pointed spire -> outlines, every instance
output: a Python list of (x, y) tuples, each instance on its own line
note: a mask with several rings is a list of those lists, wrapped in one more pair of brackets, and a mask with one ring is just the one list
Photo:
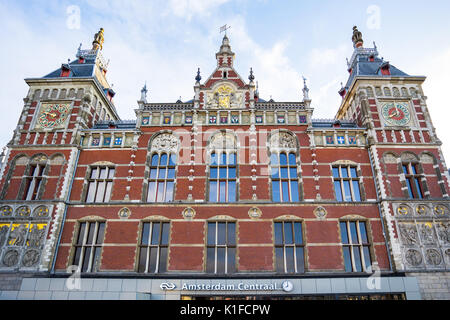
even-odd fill
[(140, 101), (142, 101), (146, 103), (147, 101), (147, 93), (148, 91), (146, 85), (146, 81), (145, 84), (143, 88), (141, 90), (141, 97)]
[(307, 101), (310, 100), (309, 93), (309, 88), (307, 86), (306, 81), (307, 79), (303, 76), (302, 75), (304, 86), (302, 90), (303, 92), (303, 101)]
[(362, 47), (364, 42), (363, 43), (362, 34), (357, 28), (357, 26), (354, 26), (353, 29), (353, 34), (352, 39), (354, 47), (354, 48), (358, 48)]

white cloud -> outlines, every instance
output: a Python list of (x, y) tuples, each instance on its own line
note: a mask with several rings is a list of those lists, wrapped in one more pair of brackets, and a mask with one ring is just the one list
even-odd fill
[(188, 20), (192, 20), (191, 19), (194, 15), (207, 16), (211, 14), (211, 10), (221, 6), (225, 3), (231, 0), (169, 0), (169, 10), (175, 15), (179, 17), (183, 17)]

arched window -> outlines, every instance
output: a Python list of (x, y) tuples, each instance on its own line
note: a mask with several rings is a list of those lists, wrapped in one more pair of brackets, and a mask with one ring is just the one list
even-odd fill
[(176, 160), (176, 154), (162, 153), (160, 154), (156, 153), (151, 156), (150, 173), (148, 183), (147, 202), (172, 202), (174, 195), (175, 172)]
[(23, 179), (23, 187), (22, 200), (39, 200), (42, 196), (45, 183), (45, 177), (48, 170), (47, 166), (48, 158), (43, 155), (39, 155), (32, 158), (29, 164), (26, 169)]
[(300, 201), (298, 168), (297, 161), (297, 143), (295, 137), (291, 134), (287, 132), (279, 132), (272, 134), (270, 140), (270, 173), (272, 184), (272, 201), (277, 202), (298, 202)]
[(424, 184), (422, 184), (422, 172), (423, 172), (418, 159), (414, 154), (409, 153), (405, 153), (401, 155), (401, 171), (403, 175), (404, 173), (406, 191), (409, 198), (412, 199), (423, 199), (425, 190), (424, 189)]

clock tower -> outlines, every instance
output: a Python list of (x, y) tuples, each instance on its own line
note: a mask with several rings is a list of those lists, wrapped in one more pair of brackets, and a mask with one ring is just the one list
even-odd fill
[(347, 83), (339, 92), (342, 97), (342, 101), (336, 116), (337, 119), (354, 121), (361, 127), (366, 128), (369, 155), (371, 159), (380, 208), (390, 249), (393, 267), (398, 271), (414, 272), (445, 270), (445, 262), (449, 256), (448, 241), (440, 236), (447, 230), (449, 223), (449, 176), (441, 149), (441, 142), (438, 138), (431, 120), (422, 86), (426, 78), (422, 76), (411, 76), (400, 70), (389, 62), (380, 57), (375, 42), (373, 48), (365, 48), (361, 33), (355, 26), (353, 34), (354, 53), (347, 65), (349, 76)]

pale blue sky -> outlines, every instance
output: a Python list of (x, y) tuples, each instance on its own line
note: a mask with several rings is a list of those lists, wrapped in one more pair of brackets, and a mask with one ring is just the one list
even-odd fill
[[(220, 26), (227, 24), (232, 26), (228, 33), (232, 48), (236, 54), (235, 67), (244, 79), (248, 78), (249, 67), (253, 68), (263, 98), (272, 98), (277, 101), (301, 100), (302, 74), (307, 78), (316, 118), (333, 118), (338, 108), (341, 97), (336, 93), (347, 78), (345, 58), (351, 56), (353, 49), (351, 41), (352, 27), (356, 24), (363, 35), (367, 47), (376, 42), (381, 56), (409, 75), (424, 75), (428, 77), (424, 87), (432, 117), (439, 136), (444, 143), (444, 156), (450, 160), (450, 128), (447, 124), (450, 106), (446, 93), (450, 84), (450, 36), (449, 1), (363, 1), (233, 0), (106, 1), (0, 0), (0, 38), (3, 44), (0, 53), (0, 109), (4, 114), (0, 119), (0, 147), (8, 142), (16, 126), (27, 90), (24, 78), (41, 77), (56, 69), (69, 58), (73, 59), (80, 42), (86, 48), (90, 47), (94, 35), (101, 26), (105, 29), (104, 57), (111, 60), (107, 76), (117, 94), (114, 102), (122, 119), (133, 119), (139, 92), (146, 80), (149, 91), (149, 101), (163, 102), (192, 99), (196, 70), (200, 67), (204, 81), (215, 66), (215, 55), (221, 43)], [(74, 15), (71, 6), (79, 10), (79, 25), (73, 23)]]

